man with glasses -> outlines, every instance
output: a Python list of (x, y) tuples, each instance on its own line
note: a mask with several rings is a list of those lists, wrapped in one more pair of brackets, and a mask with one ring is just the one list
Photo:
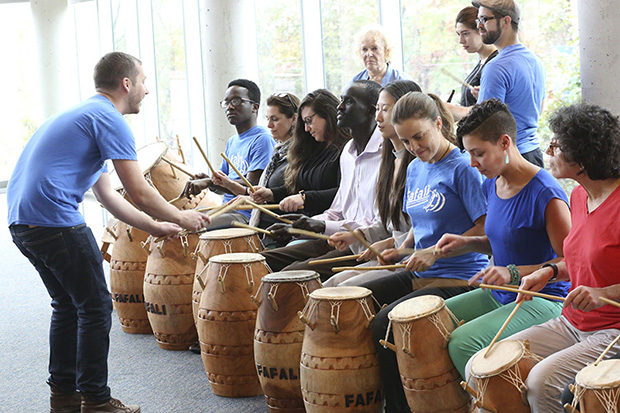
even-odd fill
[[(479, 0), (471, 2), (478, 10), (478, 30), (484, 43), (495, 45), (499, 52), (495, 58), (487, 63), (482, 73), (478, 103), (494, 98), (498, 99), (507, 104), (517, 123), (517, 132), (516, 143), (519, 151), (526, 160), (543, 168), (543, 157), (537, 133), (539, 118), (545, 93), (545, 71), (540, 59), (519, 42), (518, 31), (521, 13), (518, 5), (512, 0)], [(453, 105), (449, 105), (455, 119), (459, 120), (469, 112), (470, 108)]]
[[(262, 172), (269, 163), (276, 142), (265, 127), (257, 125), (257, 119), (261, 95), (259, 87), (252, 81), (244, 79), (236, 79), (229, 83), (223, 99), (220, 104), (225, 113), (229, 123), (235, 127), (237, 134), (232, 136), (227, 143), (225, 153), (234, 165), (246, 178), (253, 185), (257, 185)], [(188, 196), (200, 193), (203, 189), (208, 188), (217, 192), (224, 192), (223, 202), (227, 203), (237, 195), (224, 187), (222, 182), (231, 181), (243, 184), (241, 179), (227, 161), (223, 160), (220, 169), (214, 176), (210, 178), (203, 174), (198, 174), (198, 179), (189, 181), (183, 193)], [(237, 210), (221, 215), (213, 220), (209, 228), (228, 227), (236, 220), (248, 224), (251, 211)], [(245, 195), (249, 195), (249, 188), (245, 187)]]
[[(299, 214), (290, 214), (284, 216), (294, 221), (292, 227), (330, 235), (337, 232), (369, 225), (377, 218), (374, 208), (376, 193), (376, 185), (381, 157), (383, 139), (376, 126), (375, 113), (380, 87), (378, 83), (367, 80), (359, 80), (351, 83), (342, 93), (341, 102), (337, 108), (337, 125), (342, 128), (349, 128), (353, 137), (345, 146), (340, 157), (340, 170), (341, 178), (338, 190), (330, 208), (323, 213), (310, 218)], [(352, 250), (338, 251), (323, 239), (312, 239), (302, 243), (275, 249), (261, 253), (273, 271), (288, 270), (313, 270), (319, 273), (323, 282), (333, 275), (332, 269), (334, 264), (310, 265), (309, 261), (317, 259), (333, 258), (352, 254)], [(275, 224), (268, 229), (275, 231), (275, 236), (290, 237), (286, 230), (291, 226), (283, 224)], [(359, 264), (354, 258), (347, 261), (341, 261), (339, 265), (355, 265)], [(303, 120), (308, 125), (312, 125), (312, 114)]]

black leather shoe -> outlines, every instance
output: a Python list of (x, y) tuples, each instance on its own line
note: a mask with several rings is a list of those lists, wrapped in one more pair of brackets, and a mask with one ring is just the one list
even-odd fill
[(81, 406), (81, 413), (140, 413), (140, 407), (137, 405), (127, 405), (123, 404), (120, 400), (112, 398), (108, 401), (104, 403), (93, 402), (88, 400), (89, 399), (83, 398)]
[(50, 413), (80, 413), (81, 399), (82, 401), (80, 394), (76, 391), (69, 393), (63, 392), (48, 382), (51, 391), (50, 396)]
[(195, 343), (189, 346), (189, 349), (192, 353), (197, 354), (201, 354), (201, 352), (200, 343), (198, 342)]

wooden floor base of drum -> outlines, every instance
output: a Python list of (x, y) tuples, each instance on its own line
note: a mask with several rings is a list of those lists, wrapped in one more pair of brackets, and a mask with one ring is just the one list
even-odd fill
[(268, 408), (271, 413), (305, 413), (303, 399), (276, 399), (271, 397), (265, 396)]

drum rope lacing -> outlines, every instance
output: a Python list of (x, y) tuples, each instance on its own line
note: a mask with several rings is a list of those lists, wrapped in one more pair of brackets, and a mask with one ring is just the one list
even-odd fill
[[(620, 388), (609, 388), (605, 389), (592, 389), (599, 402), (605, 407), (605, 411), (609, 413), (618, 413), (618, 402), (620, 399)], [(574, 383), (573, 389), (574, 397), (571, 406), (575, 408), (577, 404), (581, 401), (587, 389), (577, 383)]]
[(108, 233), (116, 240), (118, 240), (118, 236), (116, 233), (117, 228), (119, 223), (118, 219), (112, 226), (111, 228), (109, 227), (107, 227), (105, 228)]
[(210, 264), (210, 262), (207, 262), (205, 266), (203, 268), (199, 273), (197, 273), (195, 277), (198, 282), (203, 290), (204, 290), (205, 286), (204, 282), (201, 277), (202, 277), (203, 273), (207, 270)]
[[(341, 301), (329, 301), (331, 307), (330, 322), (336, 333), (340, 332), (339, 331), (338, 321), (339, 322), (340, 309), (343, 302)], [(336, 309), (336, 314), (334, 314), (334, 309)]]
[[(514, 371), (510, 368), (498, 374), (498, 376), (511, 384), (523, 395), (528, 390), (522, 378), (518, 362), (514, 366)], [(489, 377), (481, 378), (474, 378), (476, 387), (478, 390), (478, 398), (480, 403), (484, 405), (484, 397), (489, 381)], [(523, 358), (530, 358), (540, 362), (543, 358), (537, 355), (526, 348), (524, 351)], [(467, 381), (468, 385), (472, 376), (471, 374)], [(524, 402), (528, 401), (524, 398)]]
[(306, 302), (306, 304), (302, 311), (298, 313), (301, 320), (303, 322), (308, 325), (313, 331), (314, 327), (309, 321), (310, 318), (315, 311), (319, 303), (317, 300), (311, 299)]
[(221, 240), (222, 244), (224, 245), (224, 249), (225, 253), (232, 253), (232, 240)]
[(243, 237), (245, 238), (247, 243), (253, 252), (258, 252), (262, 250), (257, 246), (256, 245), (254, 241), (254, 237)]
[(218, 281), (220, 284), (220, 290), (223, 295), (226, 291), (224, 283), (227, 274), (228, 268), (232, 265), (228, 264), (222, 264), (219, 269), (218, 277)]
[(184, 257), (188, 257), (188, 253), (187, 255), (189, 243), (188, 240), (188, 236), (186, 235), (180, 235), (179, 237), (181, 242), (182, 248), (183, 246), (183, 251)]
[(367, 329), (370, 326), (370, 322), (374, 319), (375, 316), (369, 306), (368, 301), (364, 298), (360, 298), (362, 299), (357, 299), (358, 302), (362, 308), (363, 312), (366, 317), (368, 322), (366, 326)]
[(310, 293), (308, 289), (307, 284), (306, 282), (296, 282), (297, 285), (300, 286), (304, 300), (307, 302), (308, 298)]
[(270, 287), (270, 289), (268, 293), (268, 298), (272, 305), (275, 311), (278, 311), (279, 308), (275, 299), (279, 285), (278, 283), (273, 283)]
[(253, 292), (254, 284), (253, 275), (252, 264), (254, 263), (244, 263), (242, 264), (245, 270), (246, 279), (248, 286), (248, 290), (250, 294)]

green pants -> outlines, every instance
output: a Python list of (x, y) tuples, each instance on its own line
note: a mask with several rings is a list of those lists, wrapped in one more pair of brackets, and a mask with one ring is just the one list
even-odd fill
[[(453, 331), (448, 345), (450, 356), (456, 368), (465, 380), (465, 368), (468, 361), (475, 353), (489, 345), (492, 340), (515, 307), (515, 302), (503, 305), (496, 300), (490, 290), (477, 289), (446, 300), (447, 307), (453, 312), (457, 319), (466, 321), (463, 325)], [(500, 339), (506, 338), (531, 326), (541, 324), (553, 318), (560, 316), (562, 307), (561, 302), (536, 297), (531, 301), (527, 301), (523, 303), (499, 338)]]

